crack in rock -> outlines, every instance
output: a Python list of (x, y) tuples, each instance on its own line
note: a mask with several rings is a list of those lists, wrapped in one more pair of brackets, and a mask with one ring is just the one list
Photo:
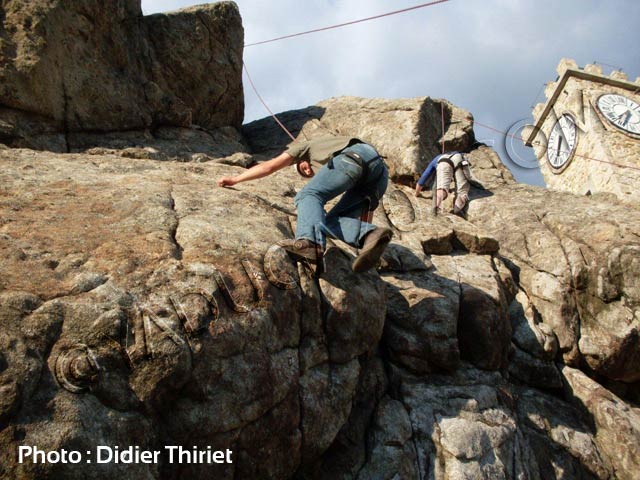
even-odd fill
[(175, 246), (175, 258), (182, 261), (184, 250), (182, 246), (177, 239), (177, 231), (180, 225), (180, 218), (176, 209), (175, 200), (173, 190), (172, 188), (169, 192), (169, 206), (173, 213), (175, 220), (175, 225), (171, 227), (170, 232), (171, 239)]

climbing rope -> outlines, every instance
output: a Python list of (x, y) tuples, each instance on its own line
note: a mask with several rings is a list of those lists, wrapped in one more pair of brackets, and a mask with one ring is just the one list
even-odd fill
[(291, 133), (282, 123), (277, 117), (271, 110), (261, 96), (258, 91), (253, 81), (244, 61), (243, 59), (243, 67), (252, 88), (255, 93), (260, 101), (277, 123), (290, 138), (294, 141), (296, 140), (294, 136)]
[[(609, 164), (621, 168), (626, 168), (640, 171), (640, 167), (613, 162), (605, 160), (599, 159), (582, 154), (574, 153), (575, 156), (587, 159), (593, 161), (601, 163)], [(496, 128), (484, 124), (474, 120), (474, 124), (475, 124), (500, 134), (506, 137), (512, 138), (524, 143), (523, 139), (515, 135), (504, 132)], [(547, 146), (538, 141), (531, 143), (534, 145), (546, 147)], [(569, 153), (566, 151), (560, 151), (563, 153)]]
[[(273, 42), (294, 37), (318, 32), (342, 27), (376, 19), (426, 7), (432, 6), (450, 1), (451, 0), (438, 0), (422, 4), (361, 19), (320, 28), (287, 35), (245, 45), (247, 47)], [(248, 70), (246, 64), (243, 59), (243, 67), (252, 88), (259, 100), (272, 117), (287, 135), (294, 141), (296, 140), (292, 133), (290, 132), (271, 110), (258, 91)], [(583, 158), (597, 162), (608, 164), (621, 168), (626, 168), (640, 171), (640, 167), (613, 162), (595, 158), (582, 154), (574, 153), (574, 155)], [(514, 138), (524, 143), (522, 139), (516, 136), (476, 121), (473, 123), (498, 133), (506, 137)], [(445, 140), (444, 103), (441, 104), (442, 153), (445, 153)], [(539, 142), (533, 142), (534, 145), (543, 145)]]
[(262, 41), (244, 45), (245, 48), (249, 47), (273, 42), (298, 36), (310, 34), (351, 25), (363, 22), (381, 18), (418, 9), (436, 5), (450, 1), (451, 0), (438, 0), (406, 8), (389, 12), (348, 22), (310, 30)]
[(444, 141), (445, 133), (444, 110), (444, 102), (442, 102), (441, 105), (441, 116), (442, 136), (442, 141), (441, 139), (442, 147), (442, 152), (444, 155), (445, 151), (445, 139)]

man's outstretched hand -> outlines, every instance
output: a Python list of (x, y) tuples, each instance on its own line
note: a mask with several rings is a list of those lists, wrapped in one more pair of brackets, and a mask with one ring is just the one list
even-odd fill
[(220, 187), (224, 187), (231, 186), (235, 185), (237, 182), (231, 177), (221, 177), (217, 182)]

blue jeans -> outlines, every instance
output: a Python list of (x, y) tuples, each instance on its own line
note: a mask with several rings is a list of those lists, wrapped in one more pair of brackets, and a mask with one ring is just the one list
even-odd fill
[[(339, 239), (357, 248), (361, 247), (363, 237), (377, 227), (361, 220), (362, 214), (377, 207), (386, 190), (388, 182), (388, 174), (387, 167), (374, 148), (367, 144), (355, 144), (343, 150), (357, 153), (368, 164), (365, 170), (366, 178), (362, 178), (363, 168), (354, 160), (345, 155), (340, 154), (333, 158), (333, 166), (325, 165), (318, 172), (295, 197), (298, 216), (297, 220), (296, 239), (308, 239), (320, 244), (324, 249), (326, 242), (326, 235)], [(345, 193), (335, 206), (326, 214), (324, 208), (325, 203), (343, 193)]]

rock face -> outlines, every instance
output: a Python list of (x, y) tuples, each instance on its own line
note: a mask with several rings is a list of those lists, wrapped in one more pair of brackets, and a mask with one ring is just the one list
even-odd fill
[[(327, 449), (350, 414), (361, 370), (359, 358), (371, 352), (381, 337), (385, 317), (384, 286), (377, 274), (356, 275), (350, 270), (349, 255), (334, 247), (326, 255), (328, 273), (313, 281), (279, 249), (268, 249), (278, 240), (292, 236), (288, 215), (271, 206), (269, 198), (281, 191), (246, 191), (216, 189), (215, 178), (229, 168), (206, 163), (199, 166), (102, 156), (36, 154), (30, 151), (2, 150), (2, 165), (14, 165), (2, 174), (2, 217), (2, 278), (0, 298), (2, 321), (1, 417), (3, 446), (22, 439), (50, 450), (75, 445), (85, 451), (99, 445), (208, 445), (233, 448), (235, 464), (216, 473), (221, 478), (289, 477), (306, 458), (315, 458)], [(2, 477), (36, 478), (50, 473), (37, 465), (16, 465), (15, 449), (3, 449)], [(131, 479), (178, 474), (170, 466), (115, 467), (108, 475), (120, 473)], [(210, 475), (210, 468), (182, 466), (179, 474)], [(74, 479), (74, 469), (58, 465), (52, 472)], [(289, 172), (280, 178), (282, 184), (296, 184)], [(86, 469), (87, 474), (105, 475), (98, 466)]]
[(597, 431), (595, 441), (604, 456), (609, 458), (617, 478), (630, 479), (636, 477), (640, 467), (640, 444), (636, 441), (640, 435), (640, 410), (636, 408), (631, 408), (617, 396), (596, 383), (578, 370), (565, 366), (562, 373), (566, 381), (566, 387), (569, 395), (574, 399), (574, 403), (580, 408), (587, 411), (595, 425)]
[[(97, 3), (13, 2), (3, 2), (2, 56), (16, 61), (2, 63), (0, 88), (13, 103), (2, 110), (0, 161), (0, 479), (175, 479), (180, 478), (255, 479), (635, 479), (640, 468), (640, 316), (640, 210), (601, 197), (586, 198), (517, 184), (491, 148), (473, 148), (472, 115), (442, 100), (336, 98), (279, 117), (301, 139), (337, 132), (370, 140), (386, 157), (394, 177), (373, 222), (393, 229), (394, 236), (377, 270), (357, 275), (350, 269), (356, 250), (337, 241), (328, 245), (323, 273), (291, 259), (275, 242), (292, 237), (297, 218), (292, 199), (305, 182), (290, 168), (265, 179), (221, 189), (215, 179), (233, 174), (283, 148), (288, 139), (266, 118), (236, 130), (238, 119), (225, 102), (241, 101), (239, 80), (229, 82), (217, 106), (197, 105), (202, 84), (183, 74), (194, 66), (191, 55), (211, 54), (205, 69), (221, 68), (224, 79), (239, 59), (241, 29), (235, 6), (227, 3), (142, 19), (137, 3), (109, 3), (115, 15), (106, 19)], [(448, 214), (433, 216), (429, 191), (416, 198), (410, 185), (444, 141), (446, 148), (466, 149), (478, 180), (466, 219)], [(107, 113), (95, 89), (83, 87), (100, 73), (113, 93), (136, 96), (134, 80), (149, 74), (165, 104), (152, 94)], [(165, 446), (231, 451), (231, 463), (172, 462)], [(97, 463), (98, 447), (160, 451), (157, 463)], [(81, 464), (19, 461), (19, 446), (36, 446), (41, 451), (78, 451), (83, 457)], [(174, 36), (205, 35), (206, 40), (228, 36), (232, 40), (187, 53)], [(84, 32), (80, 20), (94, 23), (95, 36), (69, 42), (68, 32)], [(94, 68), (79, 69), (81, 55), (99, 49)], [(51, 149), (57, 140), (69, 154), (10, 147), (22, 144)], [(65, 49), (77, 49), (78, 58), (64, 58)], [(132, 74), (122, 76), (113, 66), (124, 65)], [(96, 95), (95, 111), (82, 95)], [(133, 131), (115, 132), (123, 120)], [(49, 83), (37, 83), (49, 68)], [(162, 42), (148, 39), (168, 31)]]
[(57, 0), (30, 2), (8, 0), (2, 3), (0, 33), (0, 141), (9, 145), (68, 152), (70, 133), (120, 131), (170, 126), (188, 127), (194, 124), (209, 129), (228, 126), (239, 127), (243, 117), (243, 99), (241, 79), (243, 32), (238, 7), (230, 1), (181, 10), (173, 13), (142, 17), (139, 0), (119, 0), (111, 2), (82, 1), (69, 3)]
[[(16, 149), (1, 149), (0, 244), (2, 248), (0, 414), (3, 478), (80, 478), (84, 476), (142, 478), (335, 478), (633, 478), (638, 438), (636, 399), (638, 388), (636, 281), (638, 212), (607, 202), (561, 194), (515, 184), (492, 150), (482, 146), (470, 153), (475, 174), (487, 190), (475, 190), (467, 220), (448, 215), (432, 217), (429, 198), (414, 198), (411, 188), (392, 183), (374, 222), (394, 229), (395, 235), (378, 272), (356, 275), (349, 269), (354, 250), (344, 245), (332, 245), (326, 253), (326, 272), (317, 278), (309, 267), (292, 262), (274, 243), (293, 234), (293, 195), (304, 183), (292, 170), (280, 171), (268, 180), (218, 189), (214, 179), (242, 169), (229, 160), (243, 154), (249, 161), (265, 157), (237, 153), (208, 163), (165, 161), (125, 154), (114, 138), (110, 148), (77, 154), (55, 154)], [(18, 463), (15, 454), (18, 445), (37, 445), (40, 449), (94, 450), (97, 444), (162, 451), (165, 445), (233, 450), (233, 464), (150, 464), (75, 465)], [(581, 372), (606, 381), (607, 388)]]
[[(470, 204), (469, 221), (483, 225), (500, 243), (501, 254), (507, 258), (512, 272), (517, 272), (519, 284), (523, 291), (522, 310), (531, 312), (534, 322), (551, 328), (557, 337), (559, 351), (565, 363), (575, 366), (582, 366), (599, 375), (614, 380), (631, 383), (640, 381), (640, 339), (638, 335), (640, 324), (639, 307), (640, 213), (619, 203), (595, 201), (586, 197), (572, 197), (568, 202), (565, 195), (521, 185), (512, 184), (492, 191), (492, 195)], [(494, 155), (482, 150), (471, 156), (481, 162), (480, 155)]]

